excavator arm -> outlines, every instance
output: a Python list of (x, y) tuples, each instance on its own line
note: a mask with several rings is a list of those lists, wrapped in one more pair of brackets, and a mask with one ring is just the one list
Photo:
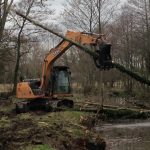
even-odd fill
[[(96, 67), (100, 68), (101, 70), (106, 69), (108, 69), (112, 67), (112, 63), (110, 53), (110, 49), (111, 45), (110, 44), (106, 42), (106, 39), (104, 35), (93, 34), (89, 34), (80, 32), (71, 31), (67, 31), (65, 38), (54, 48), (52, 48), (46, 56), (43, 63), (42, 70), (42, 78), (39, 87), (39, 81), (31, 80), (27, 80), (23, 82), (18, 83), (17, 88), (17, 97), (20, 98), (30, 98), (32, 99), (47, 96), (53, 95), (53, 93), (49, 91), (53, 91), (54, 86), (52, 86), (53, 82), (52, 79), (54, 62), (67, 50), (73, 45), (76, 45), (79, 49), (83, 50), (82, 46), (80, 45), (84, 45), (84, 49), (85, 47), (89, 47), (94, 50), (93, 51), (94, 55), (93, 56)], [(65, 39), (69, 39), (72, 41), (67, 40)]]
[(42, 90), (46, 90), (47, 89), (50, 78), (51, 73), (53, 66), (54, 62), (68, 49), (72, 46), (72, 44), (68, 42), (63, 40), (62, 42), (58, 44), (55, 48), (52, 48), (48, 54), (46, 56), (44, 60), (43, 66), (42, 69), (42, 77), (41, 86), (40, 86)]

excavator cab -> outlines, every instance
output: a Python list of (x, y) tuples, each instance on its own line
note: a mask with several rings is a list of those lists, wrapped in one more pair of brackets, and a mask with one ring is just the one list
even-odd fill
[(65, 66), (55, 66), (54, 65), (52, 74), (51, 76), (52, 86), (51, 90), (52, 88), (52, 95), (57, 94), (70, 94), (71, 92), (70, 80), (70, 76), (71, 72), (69, 71), (69, 67)]

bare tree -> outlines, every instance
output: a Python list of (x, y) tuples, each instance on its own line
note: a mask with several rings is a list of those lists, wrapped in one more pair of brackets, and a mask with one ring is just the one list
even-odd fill
[[(30, 52), (30, 49), (22, 50), (22, 45), (23, 41), (28, 41), (32, 39), (28, 37), (33, 37), (33, 34), (37, 35), (39, 31), (33, 28), (33, 30), (29, 30), (28, 24), (26, 20), (27, 19), (18, 18), (18, 16), (14, 16), (12, 13), (12, 16), (15, 21), (15, 25), (16, 25), (18, 29), (19, 27), (18, 32), (16, 44), (16, 63), (14, 71), (14, 79), (13, 83), (14, 83), (13, 89), (13, 93), (15, 93), (17, 84), (19, 69), (21, 57), (22, 57), (26, 54)], [(21, 9), (25, 14), (27, 17), (30, 13), (30, 15), (35, 16), (36, 19), (38, 15), (38, 20), (39, 18), (42, 22), (43, 17), (45, 20), (44, 16), (48, 14), (49, 15), (53, 13), (53, 10), (44, 7), (46, 7), (46, 6), (43, 0), (42, 2), (42, 7), (41, 5), (41, 1), (35, 0), (25, 0), (27, 1), (20, 2), (16, 5), (15, 6), (16, 8), (14, 9)], [(36, 17), (35, 15), (36, 12)]]
[[(105, 29), (108, 24), (112, 22), (113, 19), (112, 19), (116, 9), (119, 2), (119, 0), (116, 1), (112, 0), (90, 0), (92, 1), (86, 0), (67, 0), (64, 10), (63, 14), (63, 23), (66, 27), (74, 30), (76, 29), (81, 31), (90, 32), (94, 32), (94, 31), (99, 33), (104, 32)], [(72, 54), (76, 55), (76, 64), (73, 65), (76, 69), (72, 71), (74, 72), (75, 70), (79, 73), (73, 73), (76, 74), (77, 82), (78, 80), (81, 84), (85, 95), (90, 93), (90, 91), (96, 91), (94, 88), (98, 80), (99, 76), (99, 74), (96, 68), (94, 67), (93, 60), (86, 55), (76, 49), (71, 51), (77, 51), (72, 53), (70, 58), (69, 54), (67, 55), (70, 60), (74, 58)]]
[[(101, 30), (111, 21), (115, 11), (119, 2), (119, 0), (115, 1), (105, 0), (90, 0), (92, 1), (86, 0), (67, 0), (67, 4), (66, 2), (65, 7), (63, 14), (63, 24), (67, 26), (68, 28), (82, 30), (82, 31), (93, 32), (99, 25), (101, 29)], [(100, 21), (100, 25), (99, 23)]]
[[(14, 80), (13, 93), (17, 92), (16, 91), (17, 82), (18, 74), (19, 67), (21, 54), (20, 50), (21, 48), (21, 35), (23, 31), (24, 25), (25, 27), (26, 19), (23, 19), (22, 23), (20, 27), (20, 31), (18, 32), (17, 41), (17, 49), (16, 47), (17, 53), (16, 62), (14, 74)], [(26, 11), (26, 16), (28, 16), (33, 5), (34, 1), (35, 0), (32, 0), (29, 4), (28, 2), (28, 7)]]
[(148, 73), (150, 73), (150, 58), (149, 60), (150, 56), (150, 6), (149, 8), (150, 4), (150, 1), (148, 0), (130, 0), (129, 3), (130, 8), (132, 12), (133, 12), (136, 17), (136, 28), (138, 32), (138, 37), (143, 43), (142, 42), (142, 46), (141, 50), (144, 52), (140, 53), (144, 56), (145, 62), (145, 66)]

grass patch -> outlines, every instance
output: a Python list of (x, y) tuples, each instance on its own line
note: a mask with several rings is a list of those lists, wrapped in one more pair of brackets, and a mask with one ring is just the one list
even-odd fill
[(60, 122), (63, 123), (67, 122), (78, 123), (80, 122), (80, 116), (85, 116), (90, 114), (86, 112), (69, 111), (62, 111), (60, 112), (48, 113), (47, 116), (41, 117), (40, 120), (41, 121), (51, 124)]
[(0, 92), (10, 92), (11, 91), (13, 86), (11, 85), (13, 84), (0, 84)]
[(11, 120), (7, 117), (2, 117), (0, 120), (0, 128), (10, 128), (11, 126)]
[(74, 127), (68, 130), (69, 131), (74, 135), (74, 136), (78, 138), (83, 136), (83, 134), (84, 134), (82, 129), (76, 128)]
[(57, 150), (53, 148), (52, 148), (47, 145), (37, 145), (35, 146), (29, 146), (24, 150)]
[(24, 121), (33, 119), (33, 118), (30, 113), (21, 113), (23, 114), (18, 114), (18, 116), (17, 116), (19, 120), (20, 120)]
[(106, 115), (108, 119), (145, 119), (149, 117), (149, 113), (144, 112), (140, 111), (137, 111), (129, 109), (116, 109), (118, 110), (112, 109), (108, 109), (110, 110), (104, 110), (104, 114)]

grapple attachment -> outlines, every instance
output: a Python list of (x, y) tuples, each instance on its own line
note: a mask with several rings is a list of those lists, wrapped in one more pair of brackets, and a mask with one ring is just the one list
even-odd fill
[(94, 58), (94, 62), (97, 68), (102, 69), (100, 70), (111, 69), (113, 67), (111, 53), (110, 55), (111, 45), (112, 44), (102, 43), (100, 45), (99, 43), (98, 49), (95, 50), (96, 56), (92, 57)]

